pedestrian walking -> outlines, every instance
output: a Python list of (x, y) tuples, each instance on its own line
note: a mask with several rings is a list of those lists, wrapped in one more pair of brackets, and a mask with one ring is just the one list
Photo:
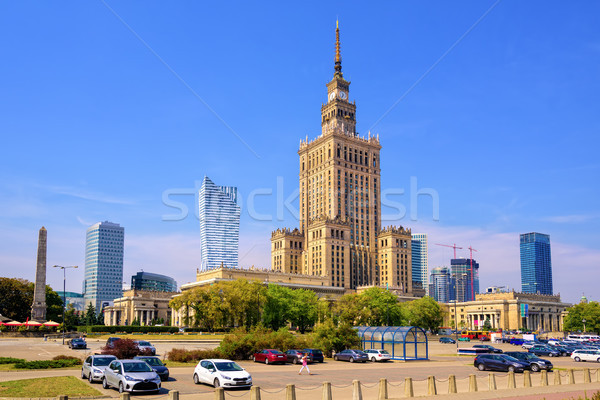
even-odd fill
[(305, 368), (310, 376), (311, 375), (312, 375), (308, 367), (308, 361), (306, 353), (305, 355), (304, 353), (301, 360), (302, 362), (302, 366), (298, 374), (300, 375)]

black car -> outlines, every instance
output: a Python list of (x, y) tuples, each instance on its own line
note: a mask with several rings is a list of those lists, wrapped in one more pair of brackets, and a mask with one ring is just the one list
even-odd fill
[(528, 350), (528, 351), (538, 356), (542, 355), (543, 356), (557, 357), (561, 355), (561, 353), (558, 349), (554, 349), (550, 346), (546, 345), (535, 345)]
[(517, 359), (503, 354), (481, 354), (474, 358), (474, 366), (481, 371), (489, 370), (493, 370), (513, 372), (522, 372), (530, 369), (529, 363)]
[(319, 349), (303, 349), (303, 351), (307, 353), (312, 359), (315, 362), (323, 363), (324, 361), (324, 357), (323, 352)]
[(453, 339), (448, 337), (441, 337), (439, 340), (440, 343), (447, 343), (454, 344), (457, 342)]
[(489, 353), (503, 353), (503, 350), (496, 348), (490, 345), (480, 345), (478, 344), (471, 347), (476, 348), (486, 349), (488, 352)]
[(543, 369), (548, 371), (552, 371), (553, 365), (550, 361), (542, 359), (538, 357), (534, 354), (526, 352), (507, 352), (504, 354), (515, 358), (519, 360), (528, 362), (530, 366), (531, 372), (537, 372)]
[(335, 361), (348, 361), (352, 363), (355, 362), (364, 362), (368, 361), (368, 355), (360, 350), (347, 349), (337, 353), (333, 357)]
[(85, 349), (87, 348), (87, 344), (85, 340), (86, 339), (80, 338), (73, 338), (75, 339), (71, 339), (68, 343), (68, 347), (72, 349)]
[(134, 359), (137, 360), (141, 360), (147, 363), (160, 377), (161, 381), (167, 381), (169, 378), (169, 371), (167, 367), (162, 362), (159, 357), (153, 356), (135, 356)]
[(285, 351), (285, 354), (287, 358), (287, 362), (289, 362), (293, 364), (297, 364), (301, 362), (302, 358), (305, 354), (307, 355), (307, 360), (308, 364), (313, 362), (312, 356), (310, 354), (306, 354), (307, 353), (303, 350), (299, 350), (292, 349)]
[(572, 353), (574, 349), (568, 346), (559, 345), (555, 345), (551, 347), (553, 348), (560, 352), (562, 356), (570, 356)]

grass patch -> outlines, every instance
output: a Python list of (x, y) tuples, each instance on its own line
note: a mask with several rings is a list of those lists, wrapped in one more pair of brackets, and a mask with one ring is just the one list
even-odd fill
[(0, 397), (56, 397), (62, 395), (66, 395), (70, 397), (99, 396), (103, 395), (99, 391), (77, 378), (72, 376), (66, 377), (57, 377), (28, 379), (0, 382)]

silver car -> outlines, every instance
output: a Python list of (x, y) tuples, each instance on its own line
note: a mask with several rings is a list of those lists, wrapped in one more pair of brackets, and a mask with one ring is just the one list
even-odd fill
[(111, 362), (109, 366), (105, 369), (104, 376), (102, 382), (103, 388), (106, 389), (113, 387), (118, 389), (120, 393), (127, 392), (153, 392), (158, 393), (161, 387), (161, 381), (158, 375), (146, 362), (139, 360), (116, 360)]
[(90, 383), (98, 381), (102, 381), (104, 375), (104, 371), (107, 366), (113, 361), (117, 359), (115, 356), (109, 355), (90, 355), (84, 360), (81, 371), (81, 379), (88, 379)]
[(144, 340), (136, 340), (134, 341), (143, 355), (154, 355), (156, 354), (156, 350), (154, 346), (149, 342)]

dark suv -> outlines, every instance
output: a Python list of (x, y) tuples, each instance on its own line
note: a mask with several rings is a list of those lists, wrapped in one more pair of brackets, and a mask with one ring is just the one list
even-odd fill
[(312, 356), (312, 360), (315, 362), (323, 363), (324, 361), (324, 357), (323, 352), (319, 349), (303, 349), (303, 351), (307, 353), (310, 356)]
[(474, 366), (481, 371), (488, 370), (494, 370), (514, 372), (522, 372), (525, 370), (529, 370), (530, 367), (528, 362), (522, 361), (504, 354), (481, 354), (474, 358)]
[(513, 357), (519, 360), (527, 362), (530, 364), (530, 368), (532, 372), (537, 372), (543, 369), (548, 371), (552, 371), (553, 365), (550, 361), (542, 359), (538, 357), (534, 354), (526, 352), (507, 352), (503, 354)]

